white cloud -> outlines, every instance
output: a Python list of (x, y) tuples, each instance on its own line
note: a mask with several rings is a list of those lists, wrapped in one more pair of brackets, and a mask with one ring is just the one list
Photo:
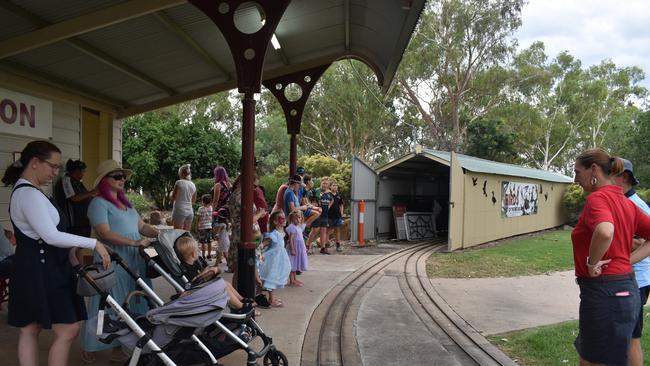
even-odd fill
[(641, 84), (650, 89), (650, 32), (647, 27), (650, 22), (650, 3), (646, 0), (627, 0), (623, 1), (605, 0), (530, 0), (529, 4), (524, 7), (522, 15), (523, 25), (515, 35), (519, 42), (519, 49), (525, 48), (536, 41), (544, 42), (548, 56), (552, 59), (560, 52), (565, 50), (582, 61), (584, 67), (600, 63), (603, 59), (612, 59), (618, 67), (629, 66), (639, 66), (646, 74), (646, 78)]

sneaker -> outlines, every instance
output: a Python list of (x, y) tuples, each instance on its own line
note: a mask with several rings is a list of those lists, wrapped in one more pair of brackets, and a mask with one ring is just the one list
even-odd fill
[(239, 314), (247, 314), (252, 311), (253, 311), (253, 308), (252, 303), (243, 303), (243, 306), (239, 309), (234, 311), (234, 313)]
[(300, 271), (295, 271), (296, 275), (300, 275), (303, 273)]
[(337, 242), (336, 245), (336, 251), (338, 252), (342, 252), (342, 249), (340, 243)]
[(321, 248), (320, 253), (323, 254), (329, 255), (330, 254), (328, 250), (326, 249), (328, 248)]

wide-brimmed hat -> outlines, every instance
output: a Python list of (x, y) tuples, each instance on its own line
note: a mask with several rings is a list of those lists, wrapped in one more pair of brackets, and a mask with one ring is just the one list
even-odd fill
[(114, 160), (106, 160), (97, 165), (96, 172), (97, 176), (93, 184), (92, 189), (95, 189), (103, 178), (108, 174), (115, 171), (120, 171), (124, 173), (128, 179), (133, 173), (133, 171), (128, 169), (123, 169), (120, 163)]

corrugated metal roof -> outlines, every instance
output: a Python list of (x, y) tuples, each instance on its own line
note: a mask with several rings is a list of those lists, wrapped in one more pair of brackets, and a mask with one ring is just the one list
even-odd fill
[[(68, 90), (78, 87), (98, 101), (115, 107), (118, 118), (232, 88), (235, 70), (230, 51), (222, 34), (209, 18), (190, 3), (170, 0), (156, 2), (112, 0), (27, 0), (10, 4), (0, 2), (0, 20), (0, 48), (5, 52), (0, 58), (0, 69), (28, 78), (33, 74), (39, 75), (38, 80), (47, 80), (48, 74), (57, 77), (48, 84)], [(382, 87), (387, 90), (422, 11), (426, 0), (292, 0), (274, 32), (283, 48), (278, 50), (268, 47), (263, 76), (276, 77), (330, 63), (346, 57), (358, 58), (367, 63), (375, 72)], [(213, 60), (212, 65), (174, 31), (161, 17), (166, 17), (196, 42)], [(60, 38), (48, 38), (47, 32), (50, 22), (55, 26), (62, 21), (71, 32)], [(247, 8), (236, 15), (245, 22), (259, 22), (259, 17), (247, 16), (253, 8)], [(137, 9), (123, 10), (135, 3), (139, 4)], [(82, 46), (70, 46), (69, 42), (82, 42)], [(99, 54), (88, 51), (87, 47), (99, 50)], [(113, 60), (101, 60), (103, 53)], [(107, 19), (116, 12), (122, 15)], [(25, 42), (33, 36), (37, 41)]]
[[(461, 167), (470, 171), (480, 173), (503, 175), (528, 178), (554, 182), (569, 183), (573, 182), (572, 178), (558, 173), (542, 170), (524, 167), (516, 165), (497, 162), (483, 159), (462, 154), (457, 154), (458, 160)], [(424, 155), (431, 155), (443, 160), (449, 162), (451, 158), (450, 152), (430, 149), (423, 149)]]

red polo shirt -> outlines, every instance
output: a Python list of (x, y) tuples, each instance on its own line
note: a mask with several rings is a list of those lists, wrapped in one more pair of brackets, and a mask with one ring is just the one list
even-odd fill
[(621, 187), (611, 185), (607, 185), (592, 193), (587, 197), (585, 205), (578, 222), (572, 233), (575, 273), (577, 277), (589, 277), (586, 263), (592, 236), (596, 226), (603, 222), (611, 222), (614, 226), (614, 235), (611, 245), (602, 259), (613, 259), (603, 271), (602, 274), (622, 274), (632, 272), (630, 260), (631, 245), (635, 234), (645, 238), (650, 238), (650, 217), (646, 215), (633, 203), (625, 197)]

